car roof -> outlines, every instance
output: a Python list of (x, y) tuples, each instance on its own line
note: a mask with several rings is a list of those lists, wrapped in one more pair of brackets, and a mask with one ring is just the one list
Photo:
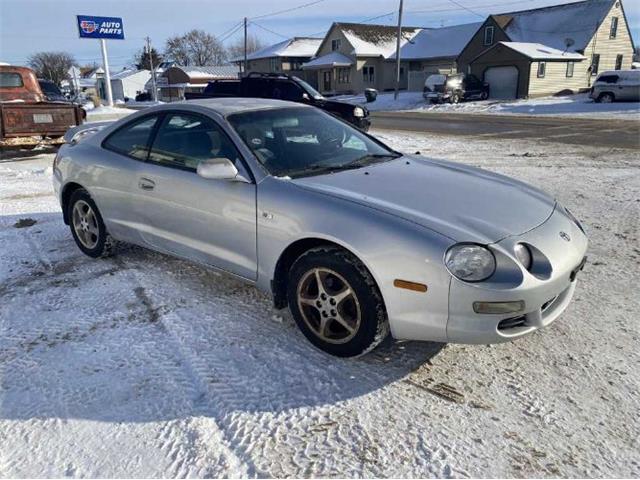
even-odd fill
[[(190, 100), (178, 103), (196, 105), (210, 109), (223, 116), (231, 114), (252, 111), (291, 107), (312, 108), (312, 107), (299, 103), (280, 100), (259, 98), (237, 97), (227, 97), (223, 98), (215, 98)], [(176, 103), (171, 104), (176, 106)]]

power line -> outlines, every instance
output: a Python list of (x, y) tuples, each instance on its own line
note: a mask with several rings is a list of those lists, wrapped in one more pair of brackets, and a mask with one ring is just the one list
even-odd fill
[(253, 21), (250, 21), (250, 25), (254, 25), (270, 33), (278, 36), (282, 38), (288, 39), (291, 37), (283, 35), (279, 33), (269, 29)]
[[(516, 1), (479, 5), (478, 5), (473, 8), (481, 8), (496, 7), (517, 4), (527, 3), (531, 3), (535, 0), (516, 0)], [(437, 13), (458, 11), (462, 10), (466, 10), (466, 8), (447, 8), (443, 9), (434, 9), (412, 10), (408, 10), (407, 13)]]
[(266, 14), (259, 15), (254, 17), (249, 17), (250, 20), (255, 19), (259, 19), (282, 14), (308, 7), (317, 4), (318, 4), (323, 2), (327, 0), (315, 0), (310, 2), (283, 10), (271, 12)]
[(459, 3), (455, 0), (449, 0), (449, 2), (454, 3), (452, 4), (456, 5), (462, 9), (467, 11), (479, 17), (484, 18), (487, 16), (483, 14), (481, 14), (471, 9), (466, 7)]

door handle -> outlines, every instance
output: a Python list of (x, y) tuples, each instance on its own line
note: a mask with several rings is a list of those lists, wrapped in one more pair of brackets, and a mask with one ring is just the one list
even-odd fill
[(153, 190), (155, 186), (155, 182), (147, 178), (140, 178), (138, 184), (138, 185), (140, 189), (150, 191), (148, 190)]

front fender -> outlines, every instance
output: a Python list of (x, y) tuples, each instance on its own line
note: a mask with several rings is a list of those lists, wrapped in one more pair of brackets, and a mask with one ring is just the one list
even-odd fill
[[(396, 216), (343, 199), (301, 188), (287, 180), (268, 177), (258, 185), (258, 286), (268, 291), (280, 257), (289, 245), (303, 239), (319, 239), (340, 245), (358, 257), (372, 274), (383, 296), (393, 337), (399, 339), (446, 341), (446, 330), (450, 276), (442, 261), (446, 249), (453, 243), (451, 239)], [(396, 278), (426, 284), (428, 288), (426, 294), (394, 287)]]

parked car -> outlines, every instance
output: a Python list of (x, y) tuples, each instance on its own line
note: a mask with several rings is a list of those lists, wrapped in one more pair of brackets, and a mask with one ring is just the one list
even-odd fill
[(59, 87), (53, 82), (49, 80), (43, 79), (38, 79), (38, 83), (44, 95), (46, 100), (50, 102), (60, 102), (71, 103), (69, 99), (63, 95)]
[(20, 145), (26, 145), (28, 141), (36, 145), (42, 137), (59, 138), (71, 127), (81, 124), (86, 114), (80, 106), (76, 105), (48, 101), (39, 84), (34, 72), (29, 68), (6, 65), (0, 65), (0, 146), (11, 145), (15, 138), (22, 137)]
[(278, 99), (291, 101), (311, 105), (326, 111), (351, 123), (362, 130), (366, 131), (370, 128), (369, 112), (366, 107), (355, 105), (345, 102), (327, 99), (305, 81), (297, 77), (283, 74), (277, 74), (252, 72), (247, 76), (237, 80), (221, 80), (210, 82), (202, 93), (185, 93), (186, 100), (205, 98), (236, 97), (248, 97)]
[(474, 75), (456, 74), (431, 74), (425, 81), (423, 92), (423, 97), (433, 103), (442, 103), (446, 101), (450, 103), (456, 104), (462, 101), (475, 99), (486, 100), (489, 96), (490, 87), (489, 84), (481, 81)]
[(590, 90), (590, 97), (599, 103), (610, 103), (616, 101), (621, 101), (636, 102), (640, 101), (640, 70), (615, 70), (613, 71), (607, 71), (600, 73), (594, 82)]
[(567, 308), (576, 287), (576, 276), (586, 263), (587, 238), (580, 223), (552, 197), (522, 182), (455, 162), (402, 154), (344, 121), (310, 106), (276, 100), (225, 98), (154, 106), (111, 124), (81, 126), (70, 131), (53, 164), (53, 182), (66, 222), (79, 249), (94, 258), (113, 254), (116, 241), (129, 242), (220, 269), (272, 293), (276, 307), (289, 307), (298, 326), (312, 344), (336, 356), (355, 356), (371, 350), (390, 333), (397, 339), (486, 344), (517, 339), (550, 324)]

